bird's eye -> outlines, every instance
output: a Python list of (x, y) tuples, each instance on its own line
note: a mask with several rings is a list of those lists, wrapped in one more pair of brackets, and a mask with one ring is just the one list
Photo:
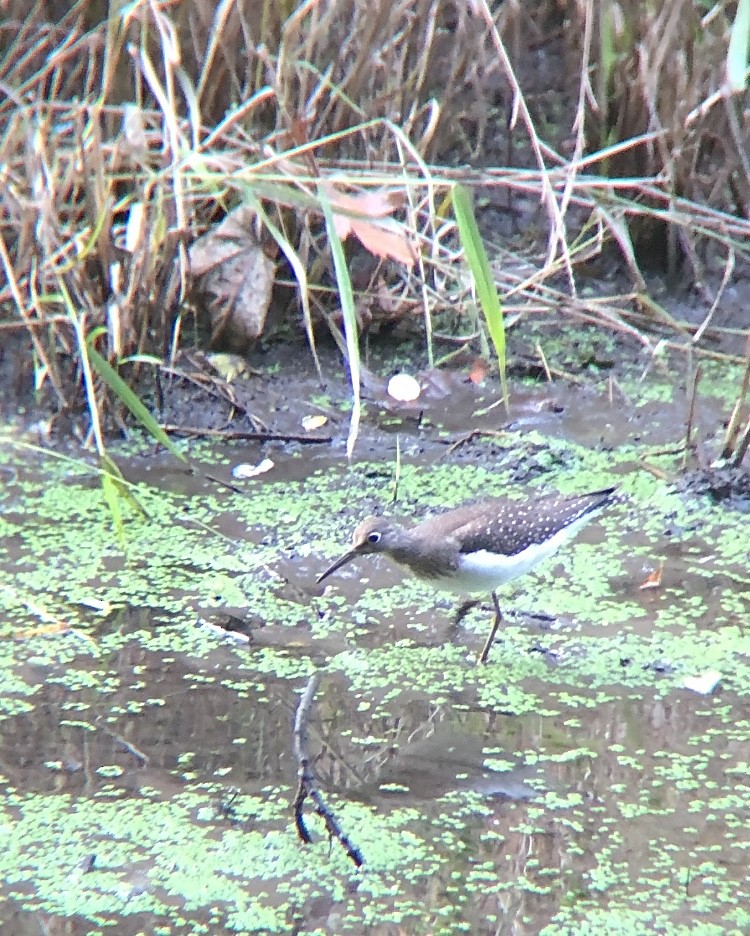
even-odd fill
[(373, 531), (367, 536), (367, 541), (371, 544), (375, 544), (379, 543), (382, 534), (378, 531)]

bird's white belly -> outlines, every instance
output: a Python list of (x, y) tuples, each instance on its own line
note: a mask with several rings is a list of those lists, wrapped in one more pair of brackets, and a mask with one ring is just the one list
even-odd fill
[(542, 544), (536, 544), (513, 556), (508, 556), (483, 550), (461, 555), (458, 574), (453, 577), (445, 576), (430, 578), (429, 581), (435, 588), (461, 595), (482, 593), (486, 594), (527, 573), (553, 554), (565, 543), (572, 539), (580, 528), (578, 524), (571, 524)]

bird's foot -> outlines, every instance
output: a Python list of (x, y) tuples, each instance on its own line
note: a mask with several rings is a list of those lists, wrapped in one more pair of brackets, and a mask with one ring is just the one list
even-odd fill
[(452, 627), (457, 628), (469, 612), (481, 602), (477, 599), (470, 599), (461, 603), (457, 610), (452, 623)]
[(512, 609), (504, 612), (504, 617), (508, 620), (512, 620), (516, 623), (523, 623), (523, 621), (528, 621), (535, 624), (545, 630), (550, 629), (555, 623), (557, 619), (555, 616), (542, 612), (525, 611), (516, 609)]

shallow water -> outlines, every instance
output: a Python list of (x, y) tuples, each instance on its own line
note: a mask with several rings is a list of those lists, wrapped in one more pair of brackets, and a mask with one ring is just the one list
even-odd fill
[[(117, 538), (92, 466), (25, 455), (7, 439), (0, 449), (5, 484), (0, 492), (3, 712), (0, 760), (3, 787), (2, 932), (25, 934), (64, 927), (67, 933), (541, 933), (747, 932), (747, 817), (750, 806), (750, 640), (746, 633), (750, 520), (696, 492), (681, 494), (639, 466), (675, 437), (676, 402), (621, 379), (633, 403), (629, 410), (600, 388), (526, 387), (509, 415), (472, 415), (493, 401), (492, 393), (455, 381), (448, 396), (427, 403), (427, 419), (370, 406), (356, 464), (347, 468), (342, 453), (346, 416), (331, 426), (337, 442), (320, 447), (251, 444), (190, 451), (228, 481), (234, 463), (272, 457), (276, 467), (237, 494), (185, 473), (147, 446), (118, 456), (148, 519), (126, 505), (123, 538)], [(487, 603), (452, 628), (453, 604), (379, 559), (357, 561), (320, 587), (313, 580), (345, 546), (353, 522), (399, 493), (395, 514), (410, 517), (481, 494), (592, 490), (616, 481), (627, 495), (568, 548), (502, 596), (508, 619), (485, 667), (474, 665), (493, 616)], [(359, 870), (306, 804), (313, 844), (298, 841), (292, 807), (297, 785), (293, 722), (301, 692), (315, 671), (322, 673), (309, 718), (309, 752), (316, 782), (345, 834), (365, 858)], [(684, 687), (686, 678), (718, 672), (717, 688), (705, 696)], [(450, 448), (476, 425), (501, 431)], [(299, 401), (282, 416), (290, 426), (307, 412)], [(718, 397), (705, 403), (706, 426), (723, 405)], [(663, 565), (660, 584), (642, 590), (645, 578)], [(327, 405), (334, 413), (347, 391), (342, 384)], [(302, 377), (297, 400), (313, 397)], [(396, 435), (402, 465), (395, 485)]]

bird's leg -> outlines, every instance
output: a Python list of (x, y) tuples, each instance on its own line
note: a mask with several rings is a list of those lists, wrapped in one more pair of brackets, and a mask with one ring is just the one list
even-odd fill
[(449, 640), (454, 640), (458, 632), (459, 626), (465, 617), (471, 609), (481, 602), (477, 600), (469, 599), (460, 604), (452, 618), (446, 632)]
[(461, 603), (461, 604), (457, 610), (452, 623), (452, 627), (457, 628), (458, 626), (463, 620), (470, 610), (471, 610), (481, 602), (477, 599), (470, 599)]
[(502, 614), (497, 597), (496, 592), (492, 591), (492, 596), (495, 609), (495, 617), (491, 631), (485, 643), (482, 651), (478, 659), (478, 663), (486, 664), (491, 647), (500, 624), (502, 620)]

